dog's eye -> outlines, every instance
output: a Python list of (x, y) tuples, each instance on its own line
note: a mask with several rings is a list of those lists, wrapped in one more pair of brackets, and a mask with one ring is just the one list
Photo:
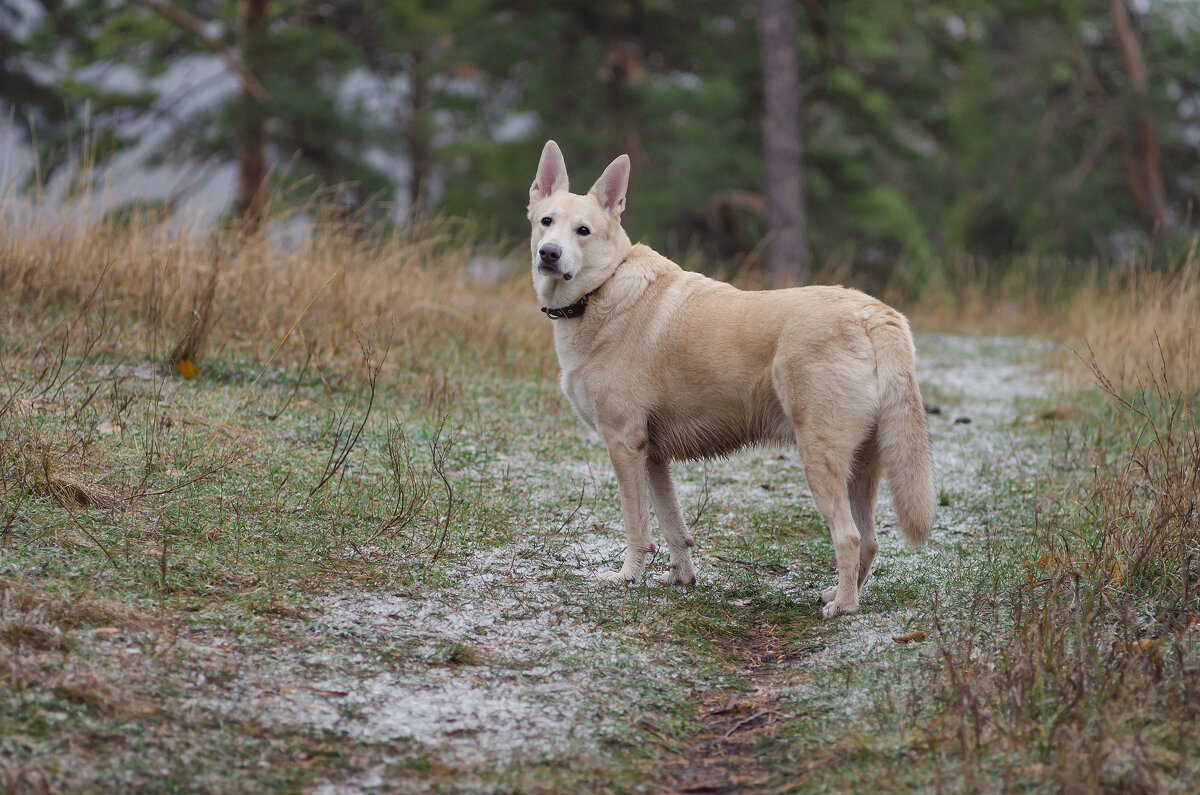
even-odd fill
[(581, 236), (586, 236), (590, 234), (590, 230), (587, 226), (582, 226), (577, 229), (577, 234)]
[(551, 217), (547, 216), (541, 219), (541, 224), (545, 227), (551, 226), (553, 222)]

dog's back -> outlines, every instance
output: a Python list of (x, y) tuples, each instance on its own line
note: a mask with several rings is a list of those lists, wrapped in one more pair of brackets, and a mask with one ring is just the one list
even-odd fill
[(638, 341), (637, 345), (618, 345), (621, 356), (596, 355), (588, 360), (589, 376), (605, 391), (639, 394), (649, 405), (650, 452), (671, 460), (718, 457), (755, 443), (797, 443), (814, 424), (832, 430), (826, 419), (842, 414), (869, 418), (865, 424), (845, 427), (857, 454), (877, 454), (885, 477), (891, 482), (904, 535), (916, 543), (925, 538), (931, 525), (935, 499), (924, 411), (915, 374), (915, 354), (907, 320), (896, 310), (857, 290), (824, 286), (749, 292), (683, 269), (642, 244), (635, 245), (594, 307), (598, 335)]

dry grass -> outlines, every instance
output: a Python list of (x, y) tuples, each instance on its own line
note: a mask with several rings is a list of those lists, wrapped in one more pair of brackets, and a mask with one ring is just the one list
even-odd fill
[[(142, 324), (153, 357), (173, 365), (207, 355), (268, 360), (355, 363), (363, 334), (403, 367), (437, 374), (446, 362), (430, 363), (432, 347), (439, 358), (465, 356), (478, 360), (533, 362), (543, 372), (548, 365), (545, 322), (538, 314), (521, 255), (497, 246), (481, 249), (459, 225), (443, 222), (423, 225), (420, 239), (399, 228), (367, 225), (341, 217), (280, 225), (282, 231), (246, 242), (229, 231), (200, 231), (186, 219), (153, 215), (110, 217), (82, 208), (56, 210), (0, 198), (0, 220), (13, 232), (0, 239), (0, 295), (10, 306), (49, 307), (98, 299), (119, 323)], [(1151, 351), (1160, 351), (1176, 388), (1194, 388), (1200, 381), (1194, 355), (1200, 344), (1200, 251), (1194, 246), (1165, 266), (1142, 258), (1112, 269), (1029, 254), (1001, 265), (961, 255), (933, 267), (920, 287), (908, 280), (885, 282), (844, 262), (827, 263), (814, 274), (815, 281), (863, 287), (905, 309), (919, 330), (947, 329), (1005, 333), (1032, 333), (1059, 339), (1082, 356), (1070, 366), (1078, 384), (1091, 378), (1087, 362), (1095, 360), (1117, 385), (1131, 384), (1146, 374)], [(472, 261), (486, 263), (492, 274), (476, 279)], [(737, 282), (748, 289), (762, 286), (744, 272)]]
[[(88, 221), (85, 214), (39, 207), (18, 209), (0, 205), (0, 221), (13, 232), (0, 239), (0, 299), (26, 313), (25, 319), (10, 315), (6, 322), (33, 321), (46, 310), (98, 302), (119, 326), (135, 326), (153, 358), (174, 365), (181, 359), (223, 356), (291, 364), (313, 357), (317, 363), (353, 364), (359, 355), (359, 336), (376, 340), (378, 349), (391, 348), (402, 365), (426, 364), (433, 347), (446, 354), (505, 360), (544, 340), (544, 329), (522, 270), (495, 248), (479, 247), (452, 224), (444, 223), (419, 240), (396, 228), (368, 227), (341, 219), (247, 241), (221, 230), (201, 233), (183, 220), (148, 216)], [(492, 265), (493, 274), (472, 278), (472, 260)]]
[(1065, 307), (1062, 315), (1063, 337), (1082, 341), (1088, 352), (1080, 361), (1088, 365), (1095, 364), (1113, 384), (1125, 386), (1161, 376), (1176, 389), (1191, 390), (1200, 387), (1200, 363), (1195, 359), (1200, 352), (1200, 253), (1194, 246), (1184, 260), (1174, 267), (1160, 271), (1137, 265), (1112, 273), (1103, 280), (1085, 285)]
[(1088, 473), (1068, 500), (1053, 495), (1046, 520), (1037, 527), (1039, 557), (1014, 566), (1025, 571), (1004, 590), (977, 594), (968, 621), (949, 621), (938, 626), (941, 666), (930, 691), (942, 717), (933, 725), (928, 742), (949, 755), (973, 789), (987, 790), (1000, 777), (1004, 791), (1048, 781), (1055, 790), (1069, 792), (1119, 791), (1128, 792), (1189, 791), (1200, 775), (1194, 740), (1200, 728), (1200, 414), (1195, 391), (1175, 388), (1168, 354), (1161, 350), (1142, 385), (1132, 389), (1118, 384), (1094, 361), (1089, 363), (1112, 408), (1080, 436), (1068, 429), (1056, 468), (1064, 472)]
[[(1200, 258), (1194, 250), (1175, 268), (1133, 267), (1101, 277), (1092, 269), (1073, 283), (1043, 261), (997, 275), (966, 261), (950, 267), (922, 295), (886, 296), (907, 311), (917, 326), (1034, 332), (1057, 337), (1083, 353), (1079, 371), (1102, 381), (1116, 409), (1059, 463), (1059, 471), (1091, 474), (1037, 529), (1044, 551), (1002, 595), (982, 586), (967, 621), (947, 617), (936, 633), (941, 663), (921, 684), (939, 712), (917, 750), (933, 752), (934, 768), (978, 788), (1153, 791), (1200, 778), (1189, 740), (1200, 725), (1197, 492), (1200, 452), (1195, 403)], [(0, 353), (27, 364), (21, 390), (0, 361), (0, 432), (0, 501), (0, 540), (17, 537), (16, 497), (47, 496), (68, 517), (54, 547), (109, 548), (88, 530), (152, 492), (133, 475), (109, 481), (88, 472), (90, 442), (72, 426), (87, 406), (108, 399), (110, 426), (137, 421), (116, 381), (96, 375), (94, 362), (198, 364), (203, 373), (234, 359), (264, 371), (269, 362), (303, 374), (387, 369), (390, 386), (410, 389), (420, 405), (438, 415), (490, 367), (544, 376), (555, 368), (546, 327), (516, 254), (497, 257), (448, 224), (421, 239), (343, 219), (319, 221), (302, 233), (247, 242), (225, 232), (201, 233), (182, 221), (148, 217), (96, 222), (38, 207), (15, 223), (0, 206), (0, 285)], [(321, 509), (321, 533), (339, 536), (338, 554), (378, 555), (377, 544), (435, 559), (442, 552), (456, 496), (438, 472), (451, 438), (407, 436), (403, 425), (388, 424), (378, 513), (359, 535), (340, 524), (331, 484), (343, 482), (345, 451), (367, 420), (347, 397), (331, 409), (329, 463), (311, 493), (306, 485), (292, 502)], [(118, 601), (81, 597), (59, 598), (21, 583), (7, 583), (0, 609), (0, 675), (113, 719), (154, 717), (159, 702), (139, 692), (121, 693), (86, 669), (61, 668), (73, 626), (102, 624), (150, 631), (158, 620)], [(192, 550), (158, 522), (128, 531), (142, 566), (161, 550), (160, 594), (168, 592), (168, 564)], [(243, 443), (207, 444), (188, 480), (191, 485), (241, 459)], [(512, 277), (489, 281), (471, 277), (473, 256), (507, 261)], [(451, 645), (441, 663), (470, 666), (484, 659), (471, 645)], [(32, 420), (42, 403), (57, 403), (62, 428), (45, 430)], [(150, 388), (144, 425), (158, 434), (159, 406)], [(233, 571), (220, 575), (231, 594), (248, 575)], [(146, 472), (162, 441), (146, 433)], [(24, 773), (0, 770), (0, 788), (13, 787)], [(74, 513), (98, 507), (96, 523), (75, 522)], [(346, 493), (362, 491), (359, 472), (346, 481)], [(226, 494), (204, 498), (224, 512)], [(186, 585), (187, 577), (172, 570), (169, 581)], [(55, 398), (72, 381), (74, 393)]]
[[(1163, 264), (1142, 256), (1111, 268), (1030, 254), (1004, 263), (985, 263), (966, 255), (940, 263), (922, 289), (905, 282), (879, 285), (876, 292), (908, 313), (916, 329), (963, 331), (1022, 335), (1033, 334), (1060, 341), (1077, 354), (1052, 363), (1064, 368), (1071, 386), (1093, 385), (1092, 364), (1098, 364), (1112, 383), (1131, 387), (1166, 364), (1166, 373), (1175, 389), (1193, 389), (1200, 386), (1200, 367), (1195, 359), (1200, 348), (1200, 249), (1195, 245), (1178, 257)], [(854, 284), (852, 272), (842, 268), (825, 275)]]

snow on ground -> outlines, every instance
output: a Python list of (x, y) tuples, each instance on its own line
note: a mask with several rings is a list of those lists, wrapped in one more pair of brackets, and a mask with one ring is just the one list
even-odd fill
[[(317, 730), (370, 742), (393, 743), (400, 750), (459, 767), (502, 769), (514, 760), (593, 749), (605, 738), (620, 735), (622, 711), (639, 689), (672, 679), (670, 655), (643, 640), (634, 643), (586, 618), (585, 611), (594, 598), (593, 573), (616, 564), (623, 546), (615, 489), (601, 449), (586, 462), (544, 462), (535, 452), (507, 451), (502, 466), (511, 476), (528, 478), (531, 504), (546, 503), (565, 515), (572, 507), (560, 505), (568, 483), (590, 494), (570, 521), (581, 533), (518, 538), (514, 543), (474, 553), (456, 568), (457, 581), (419, 593), (346, 593), (326, 598), (309, 627), (312, 648), (278, 651), (272, 665), (248, 666), (236, 685), (205, 706), (278, 729)], [(941, 409), (929, 419), (939, 487), (961, 505), (983, 495), (977, 472), (990, 461), (1018, 455), (1011, 428), (1021, 419), (1020, 400), (1049, 396), (1050, 386), (1039, 365), (1047, 346), (1026, 340), (927, 335), (918, 338), (920, 379), (926, 399)], [(723, 516), (779, 499), (808, 503), (796, 452), (759, 449), (708, 466), (690, 465), (679, 468), (681, 496), (687, 512), (707, 495)], [(947, 548), (977, 541), (968, 510), (942, 510), (931, 543), (912, 549), (897, 534), (886, 488), (880, 506), (881, 547), (876, 588), (944, 567)], [(870, 611), (870, 583), (861, 614), (839, 619), (821, 651), (796, 664), (813, 672), (894, 646), (891, 636), (904, 632), (912, 610)], [(324, 795), (359, 792), (380, 786), (380, 771), (372, 770), (317, 790)], [(810, 598), (789, 574), (766, 579), (800, 598)], [(705, 588), (704, 537), (698, 533), (701, 584)], [(790, 686), (802, 691), (808, 677), (793, 677)]]

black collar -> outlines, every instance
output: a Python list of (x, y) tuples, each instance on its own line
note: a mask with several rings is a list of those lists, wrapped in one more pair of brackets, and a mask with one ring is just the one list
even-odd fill
[(541, 307), (540, 310), (552, 320), (578, 318), (584, 315), (590, 297), (594, 295), (615, 275), (616, 269), (599, 286), (586, 294), (573, 304), (562, 308), (555, 308)]
[(541, 311), (547, 315), (551, 320), (564, 319), (572, 319), (580, 317), (584, 314), (588, 303), (589, 297), (597, 291), (594, 290), (586, 294), (573, 304), (562, 308), (556, 308), (540, 307)]

